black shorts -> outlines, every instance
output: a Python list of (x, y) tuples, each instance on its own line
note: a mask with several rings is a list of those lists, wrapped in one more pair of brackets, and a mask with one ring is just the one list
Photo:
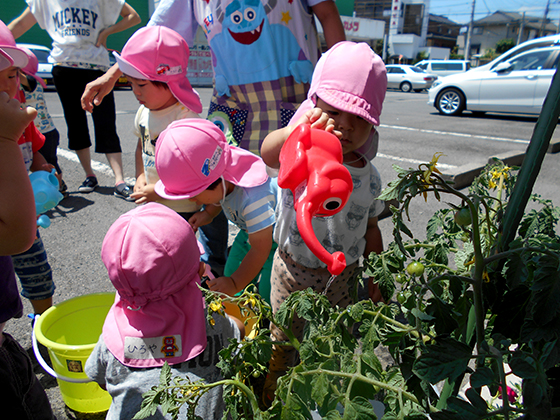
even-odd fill
[[(54, 66), (52, 72), (54, 81), (63, 109), (68, 131), (68, 147), (72, 150), (81, 150), (91, 146), (86, 112), (81, 108), (81, 97), (87, 84), (103, 75), (103, 71), (58, 66)], [(116, 129), (116, 117), (114, 96), (112, 90), (103, 100), (101, 104), (95, 107), (92, 114), (95, 134), (95, 153), (121, 153), (120, 141)]]

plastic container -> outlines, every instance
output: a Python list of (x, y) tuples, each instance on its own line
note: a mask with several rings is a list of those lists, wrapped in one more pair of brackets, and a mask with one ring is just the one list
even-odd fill
[[(48, 373), (57, 378), (62, 398), (66, 405), (73, 410), (84, 413), (95, 413), (109, 410), (111, 398), (107, 392), (100, 388), (98, 384), (90, 381), (84, 371), (85, 364), (100, 336), (105, 319), (109, 310), (115, 299), (115, 293), (96, 293), (73, 298), (53, 306), (43, 313), (35, 322), (33, 333), (33, 348), (38, 361)], [(47, 348), (52, 363), (53, 369), (48, 366), (42, 358), (38, 350), (37, 341)]]

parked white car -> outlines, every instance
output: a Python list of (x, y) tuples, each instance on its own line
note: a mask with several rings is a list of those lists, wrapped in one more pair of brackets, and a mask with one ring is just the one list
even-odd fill
[(465, 60), (423, 60), (415, 64), (416, 67), (422, 68), (425, 72), (436, 74), (439, 78), (454, 74), (465, 72), (470, 69), (470, 62)]
[(431, 87), (433, 82), (437, 79), (437, 75), (433, 74), (427, 73), (421, 68), (409, 65), (386, 65), (388, 83), (387, 87), (399, 89), (404, 92), (409, 92), (412, 90), (418, 92)]
[(437, 81), (428, 92), (429, 96), (428, 104), (433, 105), (442, 115), (459, 115), (465, 110), (476, 112), (495, 112), (533, 114), (539, 114), (541, 110), (557, 67), (560, 54), (560, 46), (533, 49), (520, 53), (505, 61), (500, 62), (490, 69), (484, 70), (472, 70), (464, 73), (448, 76)]
[(510, 49), (492, 61), (484, 65), (472, 69), (471, 71), (485, 71), (493, 69), (500, 63), (509, 60), (519, 54), (533, 49), (551, 47), (560, 45), (560, 34), (556, 34), (538, 38), (535, 38), (524, 42)]
[(54, 83), (52, 74), (52, 70), (53, 64), (47, 61), (51, 51), (49, 48), (42, 45), (31, 44), (21, 43), (16, 44), (22, 47), (26, 47), (34, 53), (37, 58), (39, 63), (38, 68), (37, 76), (43, 78), (46, 84), (50, 88), (54, 88)]

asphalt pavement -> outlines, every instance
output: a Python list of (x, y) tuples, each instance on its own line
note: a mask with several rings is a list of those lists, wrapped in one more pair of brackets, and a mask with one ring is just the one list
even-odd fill
[[(439, 166), (443, 172), (455, 177), (466, 166), (483, 165), (492, 156), (524, 154), (536, 122), (534, 117), (495, 115), (474, 116), (468, 112), (462, 117), (443, 117), (427, 105), (427, 94), (388, 91), (381, 120), (378, 156), (373, 161), (381, 174), (384, 185), (397, 176), (391, 165), (396, 164), (402, 167), (416, 167), (422, 162), (428, 162), (436, 152), (444, 153)], [(57, 287), (54, 297), (55, 304), (74, 297), (91, 293), (114, 291), (100, 257), (101, 243), (108, 228), (122, 214), (136, 206), (113, 195), (113, 178), (104, 155), (92, 153), (100, 186), (93, 193), (81, 194), (76, 191), (85, 177), (75, 154), (67, 149), (66, 128), (59, 100), (55, 92), (47, 92), (46, 97), (49, 110), (61, 135), (59, 162), (63, 170), (63, 176), (69, 188), (69, 196), (48, 214), (52, 223), (50, 227), (41, 231)], [(117, 124), (123, 150), (124, 170), (129, 182), (133, 182), (136, 141), (131, 131), (138, 104), (130, 90), (119, 90), (115, 92), (117, 108)], [(534, 191), (560, 205), (558, 161), (560, 154), (547, 154)], [(37, 365), (35, 371), (46, 390), (58, 420), (81, 418), (103, 419), (104, 414), (87, 415), (69, 410), (63, 403), (57, 383)], [(431, 198), (426, 202), (417, 199), (411, 207), (411, 228), (417, 237), (423, 237), (427, 220), (441, 204)], [(26, 317), (8, 322), (6, 331), (14, 336), (33, 358), (31, 347), (31, 321)], [(379, 221), (385, 244), (391, 243), (392, 227), (389, 217)], [(206, 112), (212, 90), (204, 88), (198, 89)], [(30, 303), (23, 298), (25, 314), (32, 312)]]

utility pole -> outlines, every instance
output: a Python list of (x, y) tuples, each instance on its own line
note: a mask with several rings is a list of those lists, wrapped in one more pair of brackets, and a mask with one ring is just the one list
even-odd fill
[(519, 29), (519, 31), (516, 45), (519, 45), (522, 41), (522, 34), (524, 29), (525, 17), (525, 12), (523, 12), (522, 16), (522, 20)]
[(477, 0), (473, 0), (472, 5), (471, 18), (469, 24), (466, 43), (465, 48), (464, 59), (469, 61), (470, 57), (471, 40), (473, 28), (473, 24), (475, 9), (475, 1)]
[(540, 37), (544, 36), (545, 32), (546, 23), (547, 21), (547, 17), (549, 10), (549, 6), (550, 0), (547, 0), (547, 3), (545, 9), (542, 23), (541, 28), (539, 33), (539, 37)]

